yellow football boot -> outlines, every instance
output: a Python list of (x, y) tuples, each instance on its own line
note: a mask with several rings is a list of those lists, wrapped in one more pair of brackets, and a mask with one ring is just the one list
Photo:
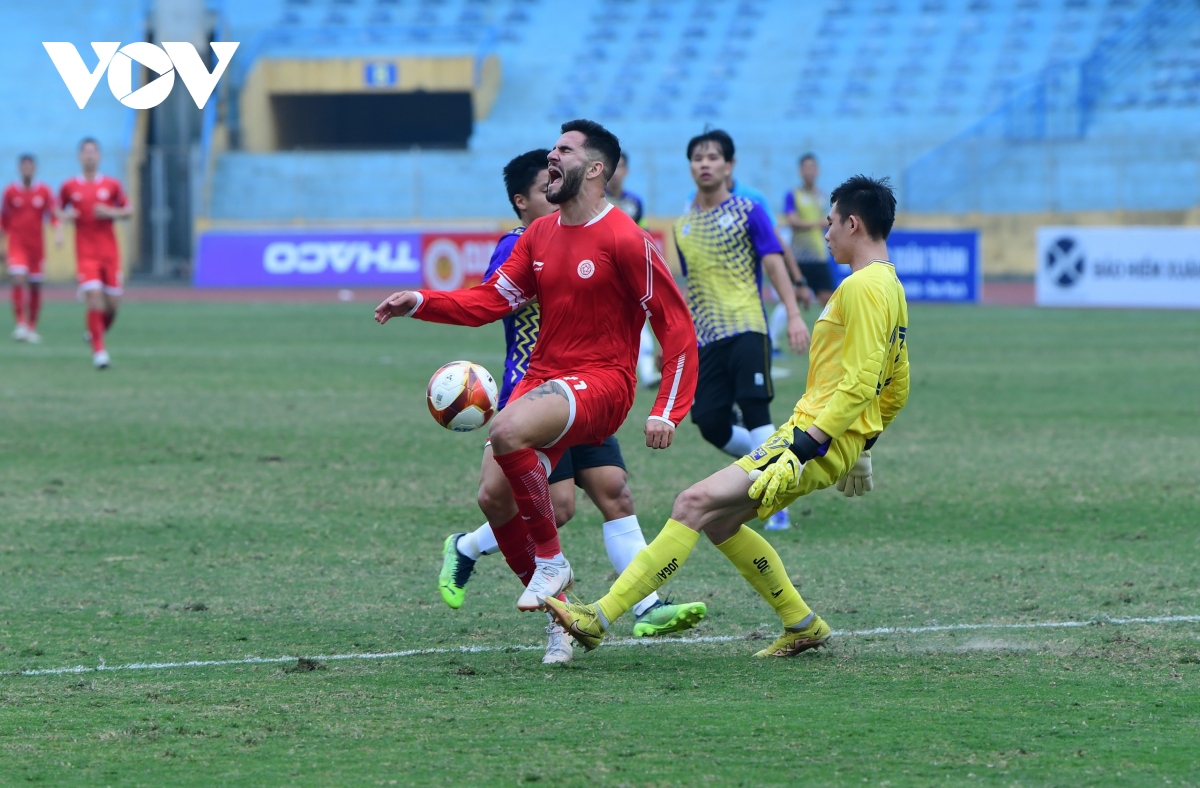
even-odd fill
[(547, 597), (544, 601), (545, 609), (572, 638), (588, 652), (599, 646), (604, 637), (604, 630), (601, 624), (599, 609), (595, 604), (588, 605), (562, 601), (553, 597)]
[(775, 657), (789, 657), (797, 655), (804, 651), (819, 648), (825, 645), (831, 636), (831, 628), (818, 616), (814, 615), (811, 623), (802, 629), (794, 631), (785, 630), (784, 634), (769, 646), (757, 652), (755, 656), (760, 658)]

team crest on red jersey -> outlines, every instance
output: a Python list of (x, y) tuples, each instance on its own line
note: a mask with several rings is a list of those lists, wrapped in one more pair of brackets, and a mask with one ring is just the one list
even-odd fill
[(577, 270), (579, 276), (584, 279), (590, 278), (595, 272), (595, 265), (591, 260), (585, 259), (579, 263)]

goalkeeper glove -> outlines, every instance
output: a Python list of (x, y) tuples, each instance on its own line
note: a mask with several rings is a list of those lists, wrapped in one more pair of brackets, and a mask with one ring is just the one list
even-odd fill
[(860, 455), (855, 464), (846, 475), (837, 481), (836, 488), (847, 497), (862, 496), (873, 489), (871, 455), (869, 450), (864, 450)]
[(748, 494), (751, 498), (759, 501), (762, 508), (768, 509), (773, 508), (780, 495), (797, 486), (803, 466), (791, 449), (785, 449), (773, 463), (755, 477)]
[(795, 428), (791, 445), (780, 453), (777, 459), (758, 475), (752, 479), (753, 483), (748, 494), (752, 498), (760, 501), (761, 507), (769, 509), (773, 507), (782, 495), (797, 488), (804, 463), (818, 456), (824, 456), (830, 444), (820, 444), (805, 431)]

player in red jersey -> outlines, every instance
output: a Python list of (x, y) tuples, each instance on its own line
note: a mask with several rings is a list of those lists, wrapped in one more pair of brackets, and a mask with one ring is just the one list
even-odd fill
[(532, 559), (532, 574), (516, 605), (521, 610), (538, 610), (546, 597), (558, 595), (570, 585), (573, 575), (560, 547), (546, 478), (568, 446), (600, 443), (622, 425), (634, 402), (641, 327), (648, 317), (664, 352), (663, 379), (645, 429), (647, 447), (662, 449), (671, 446), (676, 425), (690, 409), (697, 380), (697, 342), (690, 314), (671, 274), (649, 235), (605, 199), (605, 189), (621, 155), (618, 139), (594, 121), (576, 120), (562, 125), (562, 135), (549, 155), (547, 199), (560, 206), (559, 212), (533, 221), (517, 242), (509, 259), (483, 285), (453, 292), (404, 291), (393, 294), (377, 307), (375, 317), (381, 324), (393, 317), (410, 316), (433, 322), (478, 326), (500, 319), (536, 299), (541, 310), (541, 330), (525, 376), (491, 426), (492, 457), (483, 467), (484, 484), (511, 502), (511, 518), (494, 533), (509, 565)]
[(90, 137), (80, 143), (79, 154), (82, 174), (65, 182), (60, 189), (61, 216), (75, 221), (75, 240), (77, 260), (77, 280), (86, 300), (87, 326), (93, 350), (93, 364), (98, 369), (106, 369), (110, 360), (104, 344), (104, 335), (115, 320), (122, 291), (122, 280), (119, 252), (113, 225), (114, 221), (129, 218), (132, 212), (121, 183), (113, 178), (99, 174), (100, 150), (97, 142)]
[[(43, 224), (48, 216), (55, 229), (56, 244), (61, 245), (63, 239), (55, 208), (54, 196), (50, 188), (42, 182), (35, 182), (36, 164), (33, 154), (22, 154), (18, 160), (20, 180), (12, 183), (6, 188), (0, 201), (0, 237), (7, 235), (7, 266), (11, 279), (13, 311), (16, 325), (13, 334), (15, 340), (36, 343), (41, 342), (36, 327), (40, 309), (44, 264)], [(25, 307), (25, 293), (27, 289), (29, 298), (27, 311)]]

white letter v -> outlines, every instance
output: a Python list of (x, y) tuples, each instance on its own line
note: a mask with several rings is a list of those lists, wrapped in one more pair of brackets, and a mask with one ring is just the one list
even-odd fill
[(160, 44), (169, 56), (198, 108), (203, 108), (214, 90), (218, 81), (223, 74), (234, 52), (239, 46), (239, 42), (212, 42), (211, 46), (218, 62), (212, 72), (208, 71), (193, 45), (187, 42), (164, 42)]
[(94, 71), (89, 71), (74, 45), (67, 42), (42, 42), (79, 109), (83, 109), (93, 93), (98, 83), (120, 46), (120, 42), (92, 42), (91, 45), (99, 60)]

